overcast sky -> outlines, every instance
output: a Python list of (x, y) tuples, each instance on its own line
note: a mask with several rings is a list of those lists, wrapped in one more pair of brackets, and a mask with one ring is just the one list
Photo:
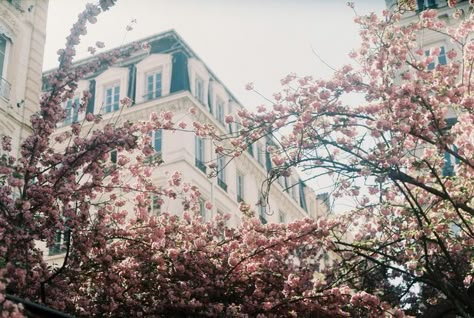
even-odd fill
[[(118, 0), (116, 5), (109, 11), (101, 15), (97, 24), (89, 26), (88, 35), (84, 38), (78, 51), (78, 57), (88, 57), (87, 47), (98, 41), (103, 41), (110, 48), (174, 28), (207, 65), (245, 106), (251, 107), (264, 101), (243, 89), (246, 83), (251, 82), (267, 96), (279, 90), (279, 80), (290, 72), (318, 77), (329, 76), (330, 70), (314, 55), (313, 50), (331, 65), (338, 66), (344, 62), (350, 49), (358, 45), (357, 27), (353, 22), (354, 13), (346, 5), (347, 1), (341, 0)], [(56, 67), (57, 59), (56, 51), (64, 45), (66, 36), (77, 15), (88, 1), (84, 0), (50, 0), (44, 66), (44, 70)], [(384, 7), (384, 0), (356, 0), (356, 10), (360, 13), (374, 12), (379, 13)], [(126, 27), (132, 19), (137, 19), (133, 31), (125, 32)]]

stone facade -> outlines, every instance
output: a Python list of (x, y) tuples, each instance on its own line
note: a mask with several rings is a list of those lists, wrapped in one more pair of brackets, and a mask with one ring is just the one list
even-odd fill
[(0, 135), (11, 136), (14, 149), (18, 150), (19, 143), (32, 133), (29, 123), (30, 116), (38, 111), (41, 88), (41, 77), (48, 6), (48, 0), (1, 0), (0, 5), (0, 107)]

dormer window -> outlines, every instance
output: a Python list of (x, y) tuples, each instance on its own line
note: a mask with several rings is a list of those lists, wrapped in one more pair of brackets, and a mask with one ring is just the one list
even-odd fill
[(96, 87), (95, 106), (94, 113), (108, 114), (119, 110), (121, 106), (119, 101), (126, 96), (127, 92), (129, 73), (129, 69), (126, 67), (111, 67), (95, 78), (96, 82)]
[(202, 79), (198, 76), (196, 76), (195, 83), (195, 97), (202, 103), (204, 103), (204, 83)]
[(162, 74), (161, 70), (159, 71), (150, 72), (146, 73), (146, 81), (145, 85), (146, 91), (144, 97), (146, 101), (154, 99), (162, 96)]
[(65, 117), (64, 122), (63, 122), (65, 126), (79, 121), (79, 112), (80, 102), (79, 97), (75, 97), (77, 98), (70, 99), (64, 103), (64, 109)]
[(136, 104), (137, 104), (154, 100), (170, 94), (172, 65), (172, 54), (151, 54), (135, 65), (137, 70), (136, 75)]
[[(211, 82), (209, 73), (206, 67), (202, 62), (195, 58), (189, 58), (188, 61), (189, 85), (192, 95), (198, 100), (201, 105), (205, 106), (206, 109), (212, 107), (208, 102), (209, 98), (208, 98), (210, 90), (210, 82)], [(211, 114), (213, 112), (210, 110)]]
[(104, 93), (105, 99), (103, 108), (103, 112), (108, 113), (119, 110), (120, 104), (120, 87), (119, 83), (116, 83), (106, 87)]
[(225, 112), (224, 107), (224, 103), (222, 99), (218, 98), (216, 100), (216, 117), (219, 122), (224, 125), (225, 124), (224, 120)]

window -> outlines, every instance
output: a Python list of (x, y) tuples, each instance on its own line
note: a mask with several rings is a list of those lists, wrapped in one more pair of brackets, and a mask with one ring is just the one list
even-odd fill
[(263, 193), (259, 193), (259, 202), (257, 203), (258, 207), (258, 215), (260, 220), (262, 224), (266, 224), (267, 222), (265, 208), (265, 200), (262, 194)]
[(117, 162), (118, 154), (117, 150), (112, 150), (110, 153), (110, 159), (111, 163), (116, 164)]
[(59, 254), (64, 253), (65, 253), (67, 249), (67, 245), (69, 244), (70, 236), (70, 231), (71, 230), (67, 229), (64, 231), (57, 230), (55, 233), (53, 245), (52, 244), (49, 248), (49, 254), (50, 256)]
[(9, 100), (11, 86), (9, 82), (6, 81), (5, 76), (6, 78), (6, 73), (8, 54), (9, 41), (7, 37), (2, 34), (0, 34), (0, 97), (2, 97), (7, 100)]
[(6, 37), (4, 35), (0, 34), (0, 77), (4, 77), (4, 70), (6, 69), (6, 65), (7, 41), (8, 41)]
[(270, 172), (272, 169), (272, 164), (271, 157), (270, 153), (266, 150), (265, 151), (265, 165), (267, 172)]
[(217, 160), (217, 171), (218, 185), (225, 191), (227, 191), (227, 185), (225, 182), (225, 165), (226, 167), (225, 158), (223, 157), (219, 157)]
[(263, 168), (265, 164), (264, 157), (264, 152), (262, 146), (257, 144), (257, 160), (259, 164), (260, 164)]
[(202, 79), (200, 77), (196, 76), (195, 83), (195, 90), (194, 94), (197, 99), (202, 103), (204, 103), (204, 83)]
[(21, 7), (21, 0), (8, 0), (6, 1), (13, 5), (16, 9), (21, 10), (23, 12), (22, 8)]
[(285, 213), (280, 210), (279, 213), (279, 222), (282, 223), (286, 223), (286, 217)]
[[(447, 63), (447, 59), (445, 50), (444, 46), (440, 46), (440, 52), (438, 56), (437, 57), (437, 63), (434, 61), (427, 66), (428, 70), (433, 70), (437, 64), (444, 65), (448, 64)], [(425, 56), (430, 56), (430, 50), (425, 50)]]
[(162, 203), (158, 195), (152, 195), (150, 199), (152, 200), (148, 209), (148, 212), (152, 214), (157, 216), (158, 215), (161, 213), (161, 203)]
[(105, 113), (116, 111), (119, 109), (120, 97), (120, 87), (117, 83), (116, 85), (107, 87), (105, 89), (105, 100), (104, 107)]
[(305, 185), (300, 179), (299, 184), (299, 199), (301, 208), (302, 208), (306, 211), (307, 211), (307, 207), (305, 197), (305, 193), (304, 191)]
[(154, 149), (156, 153), (162, 152), (162, 129), (160, 129), (153, 131), (151, 134), (152, 142), (152, 146)]
[(204, 163), (205, 159), (205, 145), (204, 140), (200, 137), (196, 136), (195, 139), (195, 164), (202, 172), (206, 173), (206, 167)]
[(106, 167), (105, 166), (104, 172), (106, 176), (110, 175), (117, 167), (115, 165), (117, 164), (118, 158), (118, 153), (116, 149), (112, 150), (111, 150), (108, 155), (109, 155), (108, 159), (112, 164)]
[(437, 8), (436, 1), (437, 0), (417, 0), (417, 10), (420, 11), (431, 8)]
[(220, 98), (217, 98), (216, 103), (216, 117), (219, 122), (224, 125), (225, 124), (224, 117), (225, 116), (224, 103)]
[[(449, 176), (454, 176), (454, 169), (456, 165), (460, 163), (460, 159), (456, 157), (445, 151), (444, 156), (444, 165), (442, 171), (442, 175), (446, 177)], [(453, 145), (453, 151), (457, 153), (457, 147)]]
[(247, 149), (249, 154), (250, 154), (253, 158), (254, 154), (253, 144), (249, 142), (247, 142)]
[(244, 200), (244, 175), (239, 172), (237, 172), (236, 179), (236, 187), (237, 201), (239, 202), (243, 202)]
[(64, 125), (69, 125), (75, 122), (78, 122), (79, 116), (79, 110), (80, 104), (78, 96), (77, 98), (71, 99), (65, 102), (64, 107), (65, 117), (64, 121)]
[(202, 219), (204, 222), (208, 221), (209, 215), (209, 213), (207, 213), (207, 209), (205, 205), (205, 200), (204, 198), (200, 198), (198, 203), (199, 205), (199, 213), (202, 218)]
[(146, 74), (146, 80), (145, 87), (146, 91), (144, 97), (145, 101), (151, 100), (162, 96), (162, 75), (161, 71), (157, 72), (151, 72)]
[(318, 195), (317, 193), (316, 199), (322, 202), (324, 205), (327, 211), (330, 211), (330, 198), (329, 193), (319, 193)]

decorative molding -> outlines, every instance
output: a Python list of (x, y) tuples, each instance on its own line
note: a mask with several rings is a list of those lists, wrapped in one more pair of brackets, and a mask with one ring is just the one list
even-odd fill
[(6, 36), (13, 42), (14, 39), (19, 32), (19, 26), (18, 19), (11, 13), (7, 10), (0, 10), (0, 33), (4, 34)]

